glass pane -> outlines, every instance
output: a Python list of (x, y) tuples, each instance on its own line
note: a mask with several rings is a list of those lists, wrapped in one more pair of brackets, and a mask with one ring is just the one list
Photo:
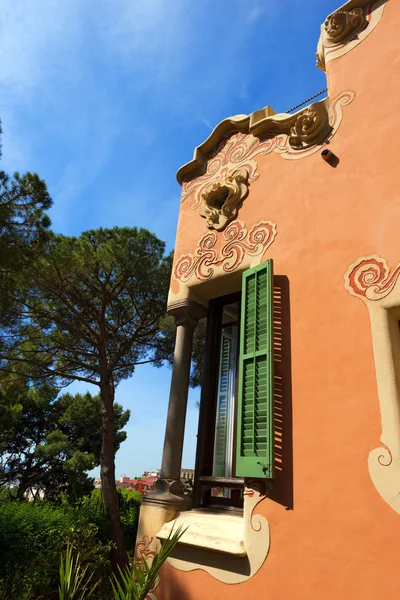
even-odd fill
[[(223, 324), (220, 335), (220, 356), (218, 368), (218, 379), (216, 421), (214, 444), (213, 477), (232, 477), (233, 471), (234, 422), (234, 415), (235, 397), (239, 326), (237, 322), (239, 314), (239, 302), (224, 307), (222, 320)], [(235, 324), (227, 325), (235, 321)], [(229, 496), (229, 490), (225, 491)]]
[(223, 325), (230, 323), (235, 323), (238, 321), (239, 317), (239, 302), (235, 302), (235, 303), (230, 304), (223, 307), (222, 322)]

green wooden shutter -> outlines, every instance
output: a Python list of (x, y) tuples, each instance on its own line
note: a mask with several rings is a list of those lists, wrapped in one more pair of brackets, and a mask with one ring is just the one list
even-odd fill
[(232, 343), (231, 339), (223, 333), (221, 341), (220, 366), (218, 389), (216, 423), (214, 451), (213, 477), (225, 477), (226, 457), (227, 431), (228, 405), (229, 383), (229, 371), (231, 359), (231, 349)]
[(244, 272), (242, 285), (241, 326), (239, 364), (239, 384), (236, 471), (237, 477), (273, 477), (274, 466), (273, 461), (273, 262), (271, 259)]

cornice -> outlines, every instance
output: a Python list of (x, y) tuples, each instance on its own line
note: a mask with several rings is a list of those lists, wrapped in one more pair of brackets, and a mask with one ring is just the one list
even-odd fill
[(325, 72), (327, 61), (343, 55), (361, 42), (375, 27), (381, 18), (385, 4), (389, 0), (350, 0), (343, 5), (328, 16), (325, 21), (321, 26), (321, 33), (318, 44), (316, 56), (317, 56), (317, 67)]
[(201, 171), (206, 163), (209, 153), (214, 150), (226, 135), (235, 132), (252, 134), (257, 137), (271, 135), (287, 134), (290, 147), (299, 150), (303, 150), (322, 141), (330, 133), (329, 113), (327, 99), (314, 103), (293, 114), (286, 113), (276, 114), (269, 105), (248, 115), (239, 115), (227, 118), (218, 124), (206, 140), (195, 149), (192, 160), (177, 171), (177, 180), (181, 184)]

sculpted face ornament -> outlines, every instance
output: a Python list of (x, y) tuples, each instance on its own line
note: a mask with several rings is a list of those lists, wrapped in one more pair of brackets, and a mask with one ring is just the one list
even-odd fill
[(215, 182), (209, 184), (201, 195), (202, 201), (202, 205), (200, 213), (202, 217), (206, 218), (207, 227), (220, 231), (224, 229), (229, 222), (236, 218), (238, 211), (238, 207), (248, 194), (249, 186), (249, 172), (245, 167), (234, 171), (227, 175), (223, 180)]

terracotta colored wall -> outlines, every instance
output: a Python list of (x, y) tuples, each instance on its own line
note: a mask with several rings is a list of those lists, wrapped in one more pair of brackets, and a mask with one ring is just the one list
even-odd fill
[[(258, 509), (270, 522), (271, 549), (264, 565), (253, 578), (242, 584), (226, 586), (200, 570), (186, 574), (166, 566), (156, 599), (214, 600), (243, 598), (352, 599), (397, 598), (400, 592), (399, 560), (400, 516), (381, 499), (369, 476), (367, 462), (369, 451), (379, 445), (380, 421), (368, 312), (364, 304), (346, 291), (343, 277), (349, 266), (360, 256), (377, 253), (395, 267), (399, 260), (400, 187), (398, 174), (400, 127), (398, 99), (400, 95), (400, 4), (392, 0), (387, 5), (382, 19), (373, 33), (351, 52), (327, 65), (330, 98), (349, 90), (356, 92), (355, 100), (344, 110), (344, 120), (329, 146), (340, 160), (337, 168), (329, 167), (317, 153), (301, 160), (288, 161), (276, 154), (256, 157), (260, 176), (252, 185), (238, 217), (249, 227), (262, 219), (276, 222), (278, 235), (266, 255), (274, 259), (275, 274), (287, 276), (290, 286), (293, 436), (293, 511), (270, 499), (264, 500)], [(199, 238), (207, 231), (204, 220), (192, 209), (190, 197), (182, 206), (175, 256), (194, 251)]]

